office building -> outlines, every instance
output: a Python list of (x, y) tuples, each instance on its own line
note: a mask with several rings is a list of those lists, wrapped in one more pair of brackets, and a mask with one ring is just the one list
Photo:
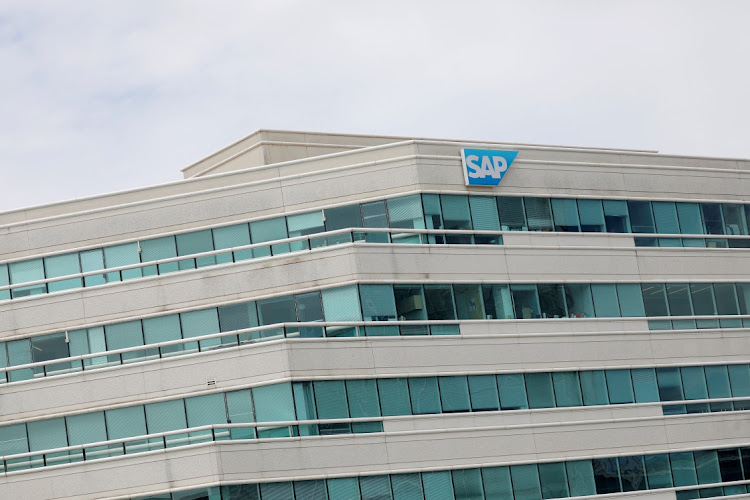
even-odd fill
[(615, 495), (619, 498), (678, 499), (748, 495), (750, 459), (750, 161), (665, 155), (644, 151), (261, 130), (184, 169), (184, 181), (1, 213), (0, 231), (0, 497), (11, 499), (131, 498), (135, 499), (396, 500), (533, 499)]

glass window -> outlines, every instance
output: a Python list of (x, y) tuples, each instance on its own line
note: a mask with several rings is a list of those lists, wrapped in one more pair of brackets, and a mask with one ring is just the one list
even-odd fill
[(478, 469), (459, 469), (452, 471), (453, 481), (453, 487), (455, 494), (457, 500), (482, 500), (483, 494), (481, 471)]
[(740, 314), (745, 315), (750, 314), (750, 284), (746, 283), (738, 283), (736, 285), (740, 310)]
[(250, 390), (246, 389), (244, 390), (232, 391), (226, 393), (226, 406), (228, 419), (227, 423), (251, 423), (255, 421)]
[[(110, 268), (138, 264), (141, 262), (141, 252), (138, 250), (141, 248), (137, 242), (129, 243), (103, 248), (105, 267)], [(123, 280), (137, 278), (142, 276), (142, 268), (112, 273), (106, 274), (107, 282), (120, 281), (121, 274)]]
[(173, 340), (182, 339), (179, 314), (172, 314), (170, 315), (143, 319), (142, 322), (145, 344), (151, 344)]
[(117, 439), (143, 435), (147, 434), (145, 415), (143, 405), (114, 409), (105, 411), (105, 416), (107, 427), (108, 439)]
[(673, 487), (672, 480), (671, 468), (668, 454), (645, 455), (645, 462), (649, 487), (650, 489), (665, 488), (669, 488)]
[(425, 496), (425, 500), (454, 500), (454, 492), (452, 482), (451, 471), (436, 471), (434, 472), (425, 472), (421, 473)]
[(341, 229), (362, 227), (361, 213), (359, 204), (355, 204), (346, 206), (324, 209), (325, 225), (326, 231), (331, 231)]
[(550, 202), (548, 198), (532, 197), (524, 197), (524, 202), (528, 223), (529, 230), (534, 231), (552, 231), (553, 227), (552, 220), (552, 216), (550, 206)]
[(424, 229), (425, 225), (422, 207), (421, 196), (417, 195), (395, 198), (387, 200), (388, 215), (391, 228), (405, 228)]
[(298, 320), (302, 322), (306, 322), (323, 321), (323, 314), (321, 302), (321, 296), (320, 292), (316, 291), (303, 294), (295, 295), (295, 299), (297, 311)]
[[(54, 256), (44, 258), (44, 267), (47, 277), (51, 278), (77, 274), (81, 272), (78, 253), (67, 254)], [(56, 281), (48, 283), (48, 291), (51, 292), (83, 287), (81, 278), (67, 279), (69, 280)]]
[(666, 202), (654, 201), (652, 205), (657, 233), (668, 234), (680, 234), (680, 229), (676, 206), (674, 202)]
[[(104, 269), (104, 261), (102, 249), (95, 249), (86, 251), (80, 252), (80, 257), (81, 271), (86, 272), (95, 271)], [(106, 283), (105, 276), (102, 274), (89, 276), (84, 278), (84, 285), (88, 287), (104, 284)]]
[(737, 298), (734, 283), (717, 283), (712, 286), (714, 286), (715, 297), (718, 313), (720, 315), (735, 315), (739, 314)]
[[(226, 249), (249, 245), (251, 243), (248, 223), (239, 224), (212, 229), (214, 245), (216, 249)], [(252, 258), (252, 249), (236, 251), (234, 261), (238, 261)], [(232, 262), (232, 256), (229, 254), (222, 254), (215, 257), (218, 263)]]
[(496, 378), (492, 375), (471, 375), (467, 377), (471, 401), (471, 407), (473, 411), (482, 411), (499, 410), (499, 399)]
[(186, 398), (184, 401), (188, 427), (196, 427), (215, 424), (223, 424), (227, 423), (227, 416), (225, 406), (225, 399), (223, 393), (210, 394)]
[(678, 453), (671, 453), (669, 454), (672, 467), (673, 478), (675, 487), (684, 486), (688, 486), (697, 484), (697, 478), (693, 456), (693, 452), (682, 452)]
[(430, 320), (450, 320), (455, 319), (454, 303), (452, 293), (452, 289), (451, 285), (424, 285), (424, 291), (426, 302), (427, 318)]
[(245, 329), (259, 326), (255, 302), (242, 303), (218, 307), (218, 314), (220, 329), (223, 332)]
[(554, 198), (551, 200), (553, 215), (554, 213), (554, 223), (555, 231), (572, 232), (579, 232), (580, 230), (577, 203), (575, 199), (560, 199)]
[(642, 284), (641, 286), (646, 316), (650, 317), (659, 316), (668, 316), (669, 314), (666, 301), (665, 288), (664, 284)]
[(556, 406), (560, 407), (573, 406), (579, 406), (583, 405), (581, 389), (578, 372), (553, 372), (552, 375), (556, 402)]
[(342, 287), (325, 289), (321, 292), (322, 296), (322, 300), (326, 321), (360, 321), (361, 319), (358, 291), (356, 284)]
[(629, 216), (627, 202), (623, 200), (603, 200), (603, 207), (607, 232), (618, 233), (630, 233), (631, 229)]
[[(555, 407), (555, 399), (551, 374), (549, 373), (527, 373), (525, 376), (529, 407), (533, 409), (542, 408), (550, 408)], [(502, 399), (502, 391), (501, 396)]]
[(481, 471), (483, 480), (485, 499), (490, 499), (513, 498), (512, 486), (509, 467), (506, 466), (502, 467), (496, 467), (482, 468)]
[(734, 204), (722, 204), (724, 221), (726, 229), (726, 234), (733, 235), (748, 235), (748, 227), (743, 206)]
[(617, 291), (622, 317), (643, 317), (645, 314), (643, 299), (641, 288), (638, 284), (617, 284)]
[(515, 312), (515, 317), (521, 319), (540, 318), (540, 309), (539, 300), (537, 294), (537, 286), (533, 284), (523, 285), (519, 284), (511, 285), (511, 291)]
[[(144, 344), (141, 322), (140, 320), (126, 322), (107, 325), (105, 327), (105, 334), (107, 349), (112, 350), (125, 348), (139, 346)], [(134, 359), (142, 356), (143, 352), (130, 352), (122, 354), (123, 359)]]
[(682, 381), (682, 385), (684, 389), (684, 397), (689, 400), (694, 399), (708, 399), (708, 393), (704, 371), (703, 367), (699, 366), (691, 366), (689, 367), (683, 367), (680, 369)]
[(24, 453), (29, 452), (27, 438), (26, 424), (21, 423), (19, 424), (7, 425), (0, 427), (0, 455), (7, 455)]
[(566, 317), (567, 315), (563, 285), (559, 284), (537, 284), (541, 314), (543, 318), (555, 318)]
[[(314, 381), (314, 389), (318, 418), (323, 419), (348, 418), (349, 414), (347, 400), (346, 390), (344, 381), (338, 380), (331, 380), (329, 381)], [(348, 432), (349, 428), (348, 424), (333, 424), (326, 427), (327, 431), (332, 432), (336, 432), (345, 428)], [(325, 432), (321, 428), (321, 433)]]
[[(697, 315), (716, 315), (716, 310), (713, 293), (713, 286), (709, 283), (692, 283), (690, 286), (694, 312)], [(715, 320), (697, 320), (698, 327), (719, 327), (718, 322)]]
[[(177, 252), (179, 256), (196, 254), (199, 253), (214, 251), (214, 245), (211, 230), (208, 229), (189, 233), (185, 233), (176, 235)], [(197, 267), (202, 267), (216, 264), (216, 259), (213, 255), (208, 257), (201, 257), (197, 259)], [(179, 269), (189, 269), (195, 267), (193, 260), (179, 261)]]
[(481, 289), (480, 285), (453, 285), (455, 297), (457, 313), (459, 319), (485, 319), (484, 311), (482, 306), (483, 302)]
[(357, 477), (351, 477), (349, 478), (331, 478), (327, 480), (327, 484), (329, 497), (330, 500), (360, 500), (359, 482)]
[(619, 468), (617, 458), (601, 458), (591, 460), (592, 464), (597, 494), (605, 494), (614, 493), (622, 491), (619, 478)]
[(561, 498), (570, 496), (568, 488), (568, 481), (564, 462), (558, 462), (554, 463), (542, 463), (538, 464), (538, 468), (542, 491), (542, 496), (544, 499)]
[(470, 411), (471, 407), (469, 397), (469, 388), (466, 376), (447, 376), (439, 378), (440, 397), (442, 402), (442, 410), (445, 413), (458, 412), (465, 412)]
[(525, 409), (529, 408), (526, 388), (525, 379), (523, 374), (501, 374), (497, 376), (501, 407), (502, 410)]
[(441, 412), (440, 396), (438, 388), (437, 377), (417, 377), (408, 379), (409, 390), (412, 406), (412, 414), (432, 414)]
[[(288, 238), (285, 216), (252, 222), (249, 224), (251, 237), (253, 244), (273, 241)], [(272, 245), (272, 251), (267, 247), (261, 247), (253, 249), (253, 256), (258, 257), (281, 254), (290, 251), (290, 247), (289, 243)]]
[(471, 213), (471, 217), (473, 221), (473, 228), (476, 230), (500, 230), (500, 224), (497, 207), (494, 197), (486, 196), (469, 196), (469, 201)]
[(682, 382), (679, 368), (657, 368), (656, 370), (660, 401), (677, 401), (684, 400), (682, 389)]
[(285, 421), (295, 420), (294, 404), (292, 396), (291, 385), (289, 382), (252, 388), (252, 393), (257, 421), (262, 422)]
[(258, 489), (259, 485), (257, 484), (241, 484), (237, 485), (231, 485), (221, 486), (221, 495), (223, 500), (260, 500), (260, 494)]
[[(141, 254), (141, 258), (142, 262), (150, 262), (156, 260), (176, 257), (177, 253), (174, 235), (143, 241), (140, 242)], [(178, 265), (176, 261), (158, 265), (158, 273), (161, 274), (178, 270)], [(147, 266), (142, 269), (144, 276), (157, 274), (156, 266)]]
[(654, 233), (655, 229), (654, 224), (651, 206), (651, 203), (647, 201), (639, 201), (629, 200), (627, 203), (631, 226), (633, 233)]
[(166, 401), (144, 405), (147, 427), (149, 433), (158, 433), (187, 428), (184, 402), (181, 398), (176, 400)]
[(527, 464), (525, 465), (515, 465), (510, 467), (514, 496), (517, 500), (541, 500), (542, 495), (538, 470), (536, 464)]
[(569, 317), (578, 318), (591, 317), (595, 317), (593, 300), (590, 284), (564, 284), (564, 290)]
[(677, 202), (676, 207), (678, 214), (681, 232), (683, 234), (704, 234), (702, 219), (698, 203), (693, 203)]
[(726, 450), (718, 450), (717, 452), (721, 477), (720, 481), (723, 482), (739, 481), (743, 480), (743, 476), (739, 451), (738, 449), (728, 449)]
[(606, 226), (602, 202), (602, 200), (584, 199), (579, 199), (577, 202), (580, 219), (581, 229), (584, 232), (606, 232)]
[(363, 226), (369, 228), (388, 228), (388, 220), (386, 212), (386, 206), (385, 201), (377, 201), (375, 202), (366, 203), (361, 205), (361, 209), (363, 222)]
[[(69, 348), (70, 356), (74, 356), (86, 354), (107, 351), (106, 347), (103, 327), (95, 327), (87, 329), (79, 330), (69, 332)], [(95, 358), (89, 361), (94, 364), (106, 362), (106, 357), (101, 358)]]
[(721, 476), (717, 453), (715, 450), (702, 450), (694, 452), (694, 457), (697, 475), (699, 484), (705, 484), (718, 483), (722, 481)]
[(294, 481), (294, 491), (296, 498), (314, 500), (328, 500), (328, 497), (326, 487), (326, 480), (319, 480)]
[(394, 500), (407, 500), (422, 499), (423, 497), (422, 485), (419, 473), (410, 473), (406, 474), (397, 474), (392, 476), (391, 479), (393, 491), (393, 496)]
[(286, 500), (294, 498), (293, 483), (291, 482), (278, 482), (276, 483), (261, 483), (260, 485), (261, 498), (264, 500)]
[(626, 457), (618, 457), (619, 470), (622, 486), (624, 492), (643, 490), (648, 489), (646, 478), (646, 474), (643, 456), (630, 456)]
[(584, 371), (580, 372), (580, 379), (582, 390), (582, 396), (584, 405), (605, 405), (609, 403), (606, 378), (603, 370), (595, 370), (593, 371)]
[(497, 202), (501, 227), (502, 230), (528, 230), (526, 222), (524, 205), (523, 204), (523, 198), (519, 197), (512, 197), (504, 196), (497, 198)]
[(728, 365), (728, 371), (731, 384), (731, 392), (734, 397), (750, 397), (750, 365), (744, 364), (740, 364), (738, 365)]
[(721, 205), (717, 203), (701, 203), (700, 205), (704, 223), (705, 234), (725, 234), (724, 229), (724, 225), (721, 210)]
[[(510, 292), (508, 285), (483, 285), (482, 289), (484, 309), (486, 319), (513, 319), (513, 309)], [(747, 294), (750, 305), (750, 289)]]
[(71, 446), (104, 441), (108, 440), (103, 410), (96, 412), (73, 415), (66, 417), (66, 425), (69, 445)]
[(566, 469), (571, 496), (575, 496), (596, 495), (596, 485), (594, 479), (592, 464), (590, 460), (580, 460), (578, 461), (571, 461), (565, 462)]
[(418, 285), (394, 285), (394, 292), (397, 311), (399, 320), (426, 320), (427, 316), (424, 304), (424, 299), (422, 293), (422, 287)]
[(28, 434), (29, 446), (29, 451), (37, 451), (64, 447), (68, 446), (65, 424), (65, 420), (62, 416), (58, 418), (28, 422), (26, 425)]
[(635, 400), (637, 403), (650, 402), (655, 402), (659, 401), (658, 386), (655, 371), (653, 368), (644, 368), (640, 369), (630, 369), (634, 388)]
[(375, 379), (362, 379), (360, 380), (346, 380), (346, 389), (351, 417), (353, 418), (366, 417), (376, 417), (381, 415), (378, 398), (378, 391)]
[(469, 207), (468, 196), (462, 195), (440, 195), (441, 201), (444, 225), (445, 229), (452, 230), (468, 230), (472, 229), (471, 217)]
[[(27, 261), (15, 262), (8, 264), (9, 275), (11, 284), (23, 283), (32, 281), (43, 280), (45, 279), (43, 259), (33, 259)], [(16, 288), (12, 289), (12, 297), (15, 298), (46, 293), (46, 285), (40, 284), (26, 287)]]
[(691, 305), (690, 291), (688, 284), (676, 284), (668, 283), (666, 286), (666, 291), (669, 304), (669, 309), (672, 316), (691, 316), (693, 313)]
[(396, 308), (393, 289), (393, 286), (389, 284), (380, 285), (374, 284), (363, 284), (359, 286), (362, 305), (363, 314), (365, 321), (387, 321), (396, 319)]
[(732, 397), (728, 371), (726, 366), (706, 366), (705, 369), (706, 379), (708, 387), (708, 393), (710, 398), (727, 398)]
[[(31, 338), (31, 349), (33, 362), (39, 362), (68, 357), (69, 355), (65, 332), (55, 334), (40, 336)], [(52, 368), (48, 366), (47, 369)]]
[[(424, 215), (427, 229), (444, 229), (440, 199), (440, 195), (434, 194), (422, 194), (422, 201), (424, 209)], [(430, 243), (444, 243), (442, 236), (432, 235), (430, 238)]]
[[(199, 310), (180, 313), (183, 338), (189, 338), (217, 333), (220, 333), (218, 314), (217, 309), (212, 308), (210, 309)], [(213, 339), (199, 341), (202, 348), (219, 345), (222, 339), (215, 338)]]
[(634, 403), (634, 398), (633, 389), (631, 380), (630, 371), (622, 369), (624, 370), (605, 370), (607, 382), (609, 399), (611, 404), (617, 404)]
[(260, 325), (266, 325), (289, 322), (296, 322), (297, 318), (293, 296), (283, 296), (257, 301), (257, 303)]
[(591, 287), (593, 298), (595, 312), (597, 317), (619, 317), (620, 313), (619, 302), (616, 288), (614, 284), (592, 284)]
[[(7, 264), (0, 264), (0, 287), (8, 286), (10, 283), (9, 281), (8, 268)], [(6, 300), (10, 299), (10, 290), (0, 290), (0, 300)]]
[(388, 475), (381, 475), (379, 476), (363, 476), (359, 478), (361, 495), (362, 500), (391, 500), (391, 491), (390, 479)]
[(407, 415), (411, 415), (411, 404), (407, 379), (403, 378), (393, 378), (391, 379), (378, 379), (377, 382), (383, 416)]

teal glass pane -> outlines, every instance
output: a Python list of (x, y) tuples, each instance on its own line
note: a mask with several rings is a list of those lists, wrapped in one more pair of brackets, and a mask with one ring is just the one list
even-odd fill
[(668, 454), (645, 455), (645, 463), (649, 488), (649, 489), (668, 488), (673, 487), (672, 478), (671, 467)]
[(502, 374), (497, 376), (498, 385), (501, 407), (502, 410), (524, 409), (529, 409), (525, 380), (523, 374)]
[[(30, 339), (20, 339), (22, 340), (11, 341), (6, 343), (9, 366), (14, 366), (31, 363), (33, 362), (31, 352)], [(33, 377), (33, 369), (10, 371), (9, 376), (11, 382), (29, 379)]]
[(382, 412), (383, 416), (407, 415), (411, 415), (411, 404), (407, 379), (403, 378), (394, 378), (390, 379), (378, 379), (377, 382)]
[(715, 450), (701, 450), (694, 452), (694, 457), (697, 475), (699, 484), (707, 484), (718, 483), (722, 482), (717, 453)]
[(690, 291), (688, 284), (682, 283), (666, 283), (666, 289), (670, 313), (671, 316), (691, 316), (693, 313), (691, 303)]
[[(322, 211), (311, 212), (287, 216), (287, 225), (289, 237), (296, 237), (310, 235), (320, 233), (326, 230)], [(322, 246), (325, 242), (325, 238), (313, 239), (310, 245), (306, 239), (290, 243), (292, 251), (298, 251), (308, 249), (311, 247)]]
[(719, 315), (735, 315), (739, 314), (738, 304), (735, 286), (733, 283), (714, 283), (714, 294), (717, 307), (717, 311)]
[[(185, 233), (176, 235), (177, 255), (183, 256), (213, 251), (214, 247), (211, 230), (203, 230), (195, 232)], [(216, 264), (216, 258), (212, 256), (196, 258), (197, 267), (202, 267)], [(178, 263), (181, 269), (187, 269), (195, 267), (192, 259)]]
[(606, 232), (606, 226), (604, 213), (603, 209), (602, 200), (582, 199), (578, 199), (577, 202), (580, 219), (581, 229), (584, 232)]
[(29, 451), (37, 451), (64, 447), (68, 446), (65, 423), (65, 419), (62, 417), (30, 422), (26, 423), (29, 443)]
[(482, 290), (484, 309), (486, 319), (510, 319), (514, 318), (514, 310), (508, 285), (483, 285)]
[(540, 500), (542, 496), (540, 485), (540, 480), (536, 463), (535, 464), (515, 465), (510, 467), (514, 496), (515, 500)]
[(25, 453), (29, 451), (27, 437), (26, 424), (20, 423), (10, 425), (0, 426), (0, 456)]
[(708, 399), (708, 391), (703, 367), (699, 366), (691, 366), (689, 367), (683, 367), (680, 369), (684, 395), (685, 399)]
[(144, 405), (145, 410), (148, 433), (158, 433), (187, 428), (185, 409), (183, 398), (178, 400), (163, 401)]
[[(141, 255), (138, 250), (139, 246), (137, 242), (123, 244), (109, 247), (104, 247), (103, 251), (104, 255), (104, 260), (106, 268), (110, 268), (138, 264), (141, 262)], [(120, 274), (123, 280), (137, 278), (142, 276), (142, 269), (132, 269), (119, 272), (106, 274), (107, 282), (120, 281)]]
[(117, 439), (144, 435), (148, 433), (146, 426), (145, 415), (143, 405), (114, 409), (105, 411), (105, 417), (109, 439)]
[(442, 208), (443, 221), (445, 229), (453, 230), (472, 229), (471, 218), (469, 207), (468, 196), (462, 195), (440, 195)]
[(497, 386), (496, 377), (492, 375), (470, 375), (468, 381), (472, 411), (488, 411), (499, 410), (499, 398)]
[[(249, 245), (251, 243), (248, 223), (226, 226), (212, 229), (214, 245), (216, 250), (232, 248)], [(252, 258), (252, 249), (242, 250), (236, 252), (234, 260), (238, 261)], [(216, 256), (217, 263), (224, 263), (233, 261), (231, 254), (221, 254)]]
[(142, 319), (142, 325), (145, 344), (151, 344), (168, 341), (182, 339), (180, 323), (180, 318), (178, 314), (169, 315)]
[(568, 316), (574, 318), (595, 317), (593, 298), (590, 285), (588, 284), (564, 284), (564, 292), (567, 304)]
[(324, 209), (325, 223), (325, 227), (326, 231), (332, 231), (340, 229), (353, 228), (357, 228), (362, 227), (361, 211), (359, 204), (350, 205)]
[(210, 487), (208, 488), (202, 488), (195, 490), (176, 492), (172, 492), (171, 500), (221, 500), (220, 487)]
[[(550, 408), (555, 407), (555, 401), (551, 373), (526, 373), (525, 377), (528, 399), (528, 404), (531, 409), (546, 408)], [(503, 398), (503, 393), (501, 387), (501, 402)]]
[[(140, 320), (126, 322), (107, 325), (105, 327), (105, 337), (108, 350), (120, 349), (130, 347), (140, 346), (144, 344), (141, 322)], [(123, 360), (139, 358), (143, 356), (143, 352), (137, 351), (122, 354)]]
[[(80, 252), (80, 262), (82, 272), (87, 272), (100, 270), (104, 269), (104, 259), (102, 249), (95, 249), (92, 250)], [(106, 284), (105, 274), (100, 274), (84, 277), (84, 284), (86, 287)]]
[(592, 284), (591, 287), (593, 297), (595, 313), (597, 317), (619, 317), (620, 313), (619, 302), (616, 288), (614, 284)]
[(656, 229), (656, 233), (667, 234), (680, 234), (680, 228), (677, 211), (676, 204), (672, 202), (654, 201), (652, 205)]
[(406, 285), (394, 285), (394, 292), (398, 318), (400, 320), (426, 320), (427, 316), (424, 297), (422, 291), (422, 287), (418, 285), (414, 286)]
[(414, 500), (423, 498), (423, 493), (420, 474), (416, 473), (411, 473), (407, 474), (397, 474), (391, 476), (391, 480), (394, 500)]
[(526, 319), (541, 318), (539, 299), (537, 293), (537, 286), (532, 284), (516, 284), (511, 286), (511, 293), (515, 311), (515, 317), (519, 319)]
[(322, 500), (328, 500), (328, 498), (325, 480), (309, 480), (305, 481), (294, 481), (294, 492), (297, 499)]
[(531, 197), (524, 197), (524, 203), (528, 224), (529, 231), (553, 231), (553, 224), (549, 198)]
[(445, 413), (458, 412), (466, 412), (471, 410), (468, 384), (466, 376), (446, 376), (438, 378), (440, 393), (440, 398), (442, 402), (442, 411)]
[[(173, 258), (177, 256), (177, 252), (174, 235), (139, 242), (140, 243), (141, 251), (141, 262), (149, 262), (161, 259)], [(161, 264), (158, 267), (158, 273), (160, 274), (177, 271), (179, 267), (176, 261), (171, 263)], [(148, 266), (143, 268), (143, 274), (144, 276), (157, 274), (155, 266)]]
[(185, 399), (185, 408), (187, 419), (187, 427), (196, 427), (214, 424), (223, 424), (227, 423), (227, 416), (225, 406), (224, 393), (216, 393), (186, 398)]
[(324, 312), (326, 321), (361, 321), (360, 307), (358, 291), (356, 284), (348, 286), (325, 289), (321, 291)]
[(441, 412), (441, 408), (440, 397), (438, 388), (437, 377), (417, 377), (408, 379), (410, 398), (411, 396), (412, 410), (413, 414), (433, 414)]
[(306, 322), (323, 321), (323, 315), (320, 292), (316, 291), (303, 294), (298, 294), (294, 296), (296, 305), (297, 315), (297, 319), (302, 322)]
[[(182, 330), (183, 338), (189, 338), (217, 333), (220, 332), (217, 308), (207, 309), (180, 313), (180, 319)], [(220, 345), (221, 341), (218, 337), (213, 339), (199, 341), (201, 349), (208, 348)]]
[(644, 490), (648, 488), (646, 477), (646, 471), (643, 456), (638, 456), (618, 457), (618, 461), (621, 481), (623, 491), (627, 492), (632, 491)]
[(653, 368), (644, 368), (642, 369), (631, 369), (631, 373), (635, 396), (636, 403), (655, 402), (659, 401), (658, 385), (657, 383), (655, 371)]
[(581, 388), (577, 372), (554, 372), (552, 374), (556, 404), (559, 407), (582, 406), (583, 404)]
[(425, 472), (421, 474), (424, 491), (425, 500), (455, 500), (454, 492), (452, 482), (451, 471), (436, 471), (434, 472)]
[(98, 412), (73, 415), (66, 417), (67, 434), (70, 446), (106, 441), (108, 440), (104, 414), (103, 410)]
[(592, 495), (596, 494), (596, 486), (593, 473), (592, 462), (589, 460), (581, 460), (577, 461), (569, 461), (565, 463), (568, 480), (570, 496), (579, 496)]
[(728, 371), (726, 366), (705, 366), (705, 372), (708, 389), (709, 398), (727, 398), (731, 397), (731, 389)]
[(290, 383), (282, 383), (252, 388), (252, 394), (255, 406), (256, 417), (258, 422), (288, 421), (295, 420), (295, 416), (294, 405)]
[(393, 288), (390, 284), (383, 285), (367, 284), (361, 284), (359, 289), (362, 305), (363, 316), (365, 321), (382, 321), (395, 320), (397, 316)]
[[(15, 262), (8, 264), (9, 275), (11, 284), (15, 284), (46, 279), (45, 278), (44, 268), (42, 259), (27, 260), (29, 261)], [(15, 298), (46, 293), (46, 285), (40, 284), (26, 287), (14, 288), (11, 293), (13, 298)]]
[(681, 234), (704, 234), (702, 219), (698, 203), (690, 203), (678, 202), (676, 205), (679, 219)]
[(608, 393), (611, 404), (615, 404), (634, 403), (634, 396), (632, 383), (630, 374), (630, 370), (605, 370), (608, 388)]
[(619, 476), (619, 468), (617, 458), (602, 458), (591, 460), (594, 474), (594, 478), (596, 486), (597, 494), (605, 494), (614, 493), (622, 491)]
[(361, 205), (361, 209), (363, 222), (363, 227), (372, 228), (388, 228), (388, 220), (385, 201), (377, 201), (375, 202), (366, 203)]
[(603, 200), (603, 206), (607, 231), (607, 232), (618, 233), (632, 233), (629, 216), (627, 202), (623, 200)]
[(478, 469), (460, 469), (452, 471), (453, 486), (456, 500), (483, 500), (483, 489), (481, 471)]
[(257, 302), (258, 318), (261, 325), (267, 325), (288, 322), (296, 322), (297, 320), (295, 305), (293, 296), (282, 296), (269, 299), (261, 300)]
[(221, 332), (240, 330), (255, 327), (259, 325), (255, 302), (249, 302), (218, 307), (218, 314)]
[(733, 449), (718, 450), (717, 452), (722, 482), (740, 481), (743, 480), (743, 475), (740, 454), (737, 448)]
[(618, 284), (616, 285), (622, 317), (645, 317), (645, 312), (642, 291), (640, 285), (636, 284)]
[(227, 409), (228, 423), (251, 423), (255, 421), (250, 390), (246, 389), (245, 390), (231, 391), (226, 393), (226, 405)]
[(659, 316), (668, 316), (669, 314), (667, 306), (664, 284), (642, 284), (641, 286), (646, 316), (650, 317)]
[(750, 365), (746, 364), (741, 364), (737, 365), (728, 365), (728, 371), (731, 387), (731, 392), (734, 397), (750, 397)]
[[(422, 194), (422, 200), (424, 212), (424, 217), (427, 229), (444, 229), (440, 200), (440, 196), (437, 194)], [(442, 235), (432, 235), (428, 238), (430, 243), (444, 243), (444, 239)]]
[[(54, 256), (44, 258), (44, 267), (47, 278), (52, 278), (76, 274), (81, 272), (78, 253), (67, 254)], [(74, 278), (66, 280), (49, 282), (47, 286), (50, 293), (52, 292), (82, 287), (82, 278)]]
[(690, 285), (694, 310), (696, 315), (716, 315), (716, 309), (714, 299), (713, 288), (710, 283), (693, 283)]
[(633, 233), (654, 233), (655, 229), (652, 211), (650, 202), (646, 201), (639, 201), (629, 200), (627, 202), (630, 219), (631, 228)]
[(327, 480), (329, 500), (357, 500), (361, 499), (359, 488), (359, 481), (355, 476), (350, 478), (332, 478)]
[(388, 215), (391, 228), (407, 228), (424, 229), (425, 225), (422, 207), (421, 196), (417, 195), (388, 199), (387, 202)]
[(279, 482), (275, 483), (260, 483), (261, 500), (290, 500), (296, 498), (294, 497), (293, 482)]
[(675, 487), (684, 486), (688, 486), (697, 484), (697, 476), (692, 452), (682, 452), (678, 453), (669, 453), (672, 469), (673, 481)]
[(528, 230), (523, 202), (523, 198), (517, 197), (502, 196), (497, 198), (498, 211), (502, 230)]
[(456, 311), (459, 319), (485, 319), (483, 308), (483, 301), (481, 287), (480, 285), (461, 285), (457, 284), (453, 286), (456, 305)]
[(326, 381), (314, 381), (314, 387), (315, 397), (318, 415), (318, 418), (323, 419), (348, 418), (349, 416), (346, 389), (344, 381), (338, 380), (330, 380)]
[(486, 196), (469, 196), (469, 203), (474, 230), (500, 230), (500, 222), (496, 203), (494, 197)]
[(375, 379), (362, 379), (358, 380), (346, 380), (346, 390), (349, 406), (350, 414), (352, 418), (367, 417), (376, 417), (381, 415), (380, 410), (377, 385)]
[(717, 203), (701, 203), (700, 206), (703, 217), (705, 233), (708, 234), (725, 234), (723, 219), (721, 211), (721, 205)]
[(554, 227), (555, 231), (570, 232), (580, 232), (580, 225), (578, 213), (577, 203), (575, 199), (561, 199), (555, 198), (551, 200), (554, 222)]
[(386, 475), (382, 475), (380, 476), (364, 476), (359, 478), (361, 497), (362, 500), (392, 500), (391, 491), (390, 478)]
[(564, 462), (556, 462), (554, 463), (544, 463), (538, 464), (538, 468), (539, 478), (541, 483), (542, 495), (543, 499), (561, 498), (570, 496), (568, 488), (568, 481)]
[(33, 362), (39, 362), (57, 359), (69, 357), (68, 344), (66, 341), (65, 333), (58, 333), (56, 334), (45, 335), (31, 338), (31, 349)]
[(559, 318), (567, 316), (566, 301), (564, 294), (563, 285), (559, 284), (537, 284), (542, 319), (543, 318)]
[(481, 469), (484, 488), (485, 499), (498, 499), (513, 498), (513, 493), (511, 481), (510, 470), (508, 466), (502, 467), (490, 467)]
[(595, 370), (593, 371), (583, 371), (579, 373), (582, 390), (582, 394), (584, 405), (604, 405), (609, 404), (609, 400), (605, 374), (603, 370)]
[(424, 294), (426, 302), (427, 318), (430, 320), (450, 320), (455, 319), (454, 303), (451, 285), (424, 285)]
[(725, 227), (726, 229), (726, 234), (731, 235), (748, 235), (748, 227), (745, 215), (745, 212), (742, 205), (732, 204), (723, 204), (722, 207)]
[[(8, 268), (7, 264), (0, 264), (0, 287), (8, 286), (10, 284), (8, 272)], [(6, 300), (10, 299), (10, 291), (6, 289), (7, 290), (0, 290), (0, 300)]]
[[(105, 341), (104, 328), (100, 326), (87, 329), (73, 331), (69, 332), (69, 351), (71, 356), (102, 352), (107, 350)], [(106, 357), (89, 359), (89, 363), (96, 364), (106, 362)]]
[(682, 381), (679, 368), (658, 368), (656, 370), (660, 401), (679, 401), (684, 399), (682, 388)]

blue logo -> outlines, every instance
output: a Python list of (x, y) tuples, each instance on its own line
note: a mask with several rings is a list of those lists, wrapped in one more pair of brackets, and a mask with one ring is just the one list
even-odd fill
[(505, 151), (474, 149), (461, 149), (462, 160), (464, 169), (465, 184), (468, 186), (472, 185), (481, 186), (497, 186), (500, 182), (507, 171), (518, 154), (518, 151)]

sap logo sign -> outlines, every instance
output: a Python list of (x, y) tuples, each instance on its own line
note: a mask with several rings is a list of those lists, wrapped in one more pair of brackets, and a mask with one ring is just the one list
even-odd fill
[(518, 151), (504, 151), (473, 149), (462, 149), (461, 151), (464, 170), (465, 184), (468, 186), (474, 185), (481, 186), (494, 186), (498, 185), (518, 154)]

